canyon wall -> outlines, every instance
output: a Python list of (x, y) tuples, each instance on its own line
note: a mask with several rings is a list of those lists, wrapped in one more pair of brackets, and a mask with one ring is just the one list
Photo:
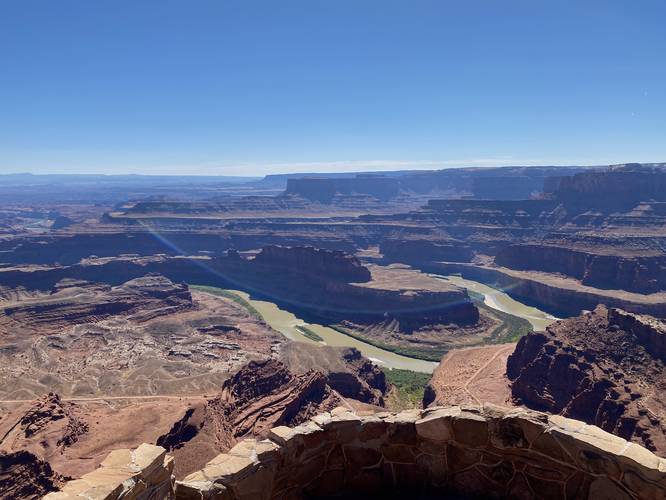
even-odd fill
[(336, 195), (366, 194), (381, 200), (387, 200), (396, 196), (399, 191), (399, 182), (396, 178), (386, 177), (379, 175), (359, 175), (352, 178), (291, 178), (287, 180), (286, 194), (297, 195), (312, 201), (330, 203)]
[[(164, 450), (156, 454), (154, 472), (149, 477), (161, 476), (162, 493), (149, 498), (248, 500), (321, 497), (340, 495), (459, 495), (488, 498), (623, 499), (662, 498), (666, 493), (666, 462), (643, 448), (576, 420), (517, 408), (509, 409), (493, 405), (447, 407), (360, 416), (343, 407), (321, 414), (298, 426), (273, 428), (266, 440), (244, 439), (226, 453), (218, 455), (202, 469), (176, 482), (174, 490), (169, 490), (169, 465), (164, 465)], [(60, 493), (49, 494), (47, 500), (67, 500), (100, 478), (100, 491), (94, 498), (113, 500), (129, 496), (143, 498), (137, 484), (146, 476), (145, 467), (135, 468), (132, 474), (126, 472), (127, 454), (125, 450), (120, 461), (113, 453), (99, 471), (67, 484)], [(103, 474), (111, 462), (117, 465), (117, 474)]]
[(88, 259), (72, 266), (33, 266), (0, 268), (0, 293), (2, 287), (50, 291), (63, 279), (85, 280), (116, 285), (152, 273), (162, 274), (175, 282), (184, 282), (246, 290), (307, 314), (316, 315), (326, 320), (354, 319), (364, 322), (386, 321), (386, 314), (412, 324), (426, 321), (437, 323), (475, 323), (478, 319), (478, 312), (465, 291), (454, 286), (443, 286), (437, 291), (370, 286), (363, 286), (371, 277), (370, 271), (355, 258), (340, 252), (304, 247), (282, 247), (268, 246), (254, 258), (243, 258), (234, 251), (223, 257), (173, 257), (161, 255), (146, 257), (127, 257)]
[(253, 266), (263, 266), (280, 270), (280, 272), (301, 275), (305, 278), (347, 283), (368, 281), (372, 278), (370, 271), (362, 265), (356, 257), (340, 251), (331, 251), (310, 247), (283, 247), (274, 245), (264, 246), (252, 262)]
[(544, 181), (549, 177), (566, 173), (571, 175), (586, 170), (580, 167), (499, 167), (495, 168), (455, 168), (424, 172), (412, 171), (400, 175), (358, 174), (352, 177), (317, 177), (304, 175), (300, 178), (292, 177), (287, 179), (286, 194), (299, 196), (317, 202), (330, 203), (336, 195), (365, 194), (381, 200), (388, 200), (402, 193), (412, 195), (435, 193), (447, 195), (451, 197), (472, 196), (478, 199), (513, 200), (525, 200), (543, 191)]
[(472, 261), (473, 253), (470, 247), (462, 242), (458, 241), (449, 242), (445, 241), (435, 241), (427, 239), (408, 238), (402, 237), (394, 237), (382, 240), (379, 247), (379, 251), (387, 261), (392, 262), (410, 263), (421, 262), (425, 260), (434, 261), (468, 262)]
[(565, 274), (579, 279), (582, 284), (607, 289), (621, 289), (645, 294), (652, 293), (666, 289), (666, 255), (658, 251), (638, 251), (627, 248), (610, 247), (600, 251), (594, 248), (581, 249), (544, 242), (543, 243), (517, 244), (508, 246), (500, 250), (494, 260), (498, 265), (519, 270), (533, 270)]
[(424, 271), (442, 274), (459, 273), (465, 278), (481, 282), (502, 290), (517, 300), (541, 309), (559, 317), (575, 316), (586, 310), (592, 310), (600, 304), (666, 319), (666, 297), (647, 298), (636, 294), (613, 294), (591, 287), (583, 286), (563, 280), (547, 280), (540, 276), (528, 276), (527, 273), (504, 268), (495, 268), (478, 265), (461, 263), (431, 263), (419, 266)]
[(558, 322), (548, 327), (545, 332), (533, 332), (521, 338), (514, 352), (507, 360), (507, 375), (511, 382), (512, 395), (516, 401), (532, 408), (579, 419), (636, 442), (662, 455), (666, 454), (666, 433), (663, 426), (666, 416), (663, 388), (666, 384), (663, 363), (666, 358), (666, 323), (650, 318), (600, 306), (593, 312)]
[(616, 165), (606, 170), (578, 173), (572, 176), (562, 177), (555, 183), (555, 197), (569, 207), (574, 207), (588, 209), (592, 207), (603, 209), (628, 209), (640, 202), (648, 200), (661, 201), (666, 201), (666, 170), (663, 163), (653, 166), (637, 164)]

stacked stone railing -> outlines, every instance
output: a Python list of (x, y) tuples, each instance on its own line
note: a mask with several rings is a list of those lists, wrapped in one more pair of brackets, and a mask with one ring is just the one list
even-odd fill
[(126, 449), (119, 449), (111, 452), (96, 470), (84, 475), (79, 479), (71, 481), (65, 484), (61, 491), (48, 494), (43, 498), (47, 500), (105, 500), (128, 499), (147, 500), (170, 499), (174, 498), (174, 478), (172, 474), (174, 464), (173, 457), (167, 455), (164, 448), (144, 443), (134, 450)]
[(433, 498), (450, 495), (492, 498), (658, 499), (666, 497), (666, 462), (646, 449), (579, 421), (522, 409), (485, 405), (481, 407), (448, 407), (360, 416), (342, 408), (319, 415), (298, 427), (275, 427), (266, 440), (246, 439), (209, 462), (204, 468), (175, 483), (175, 490), (162, 497), (141, 497), (144, 493), (85, 497), (102, 499), (143, 498), (212, 499), (236, 500), (317, 498), (321, 497), (405, 492), (404, 498), (416, 498), (421, 494)]

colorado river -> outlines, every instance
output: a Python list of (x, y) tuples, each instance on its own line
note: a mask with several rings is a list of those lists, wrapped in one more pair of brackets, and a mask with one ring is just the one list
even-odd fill
[(456, 285), (484, 296), (484, 303), (489, 307), (524, 319), (530, 322), (535, 331), (542, 331), (550, 324), (559, 319), (538, 309), (524, 304), (510, 297), (507, 293), (475, 281), (470, 280), (454, 275), (445, 276), (441, 275), (431, 274), (433, 277), (446, 280)]
[[(272, 302), (255, 299), (245, 292), (237, 290), (227, 290), (247, 301), (262, 317), (265, 322), (291, 340), (315, 344), (346, 347), (355, 347), (365, 356), (377, 364), (385, 367), (403, 369), (426, 373), (432, 373), (437, 363), (408, 357), (385, 350), (344, 334), (332, 328), (321, 325), (306, 322), (290, 312), (282, 309)], [(446, 280), (458, 286), (483, 295), (485, 303), (488, 307), (528, 320), (536, 331), (542, 330), (557, 318), (535, 308), (526, 305), (513, 299), (507, 294), (499, 290), (475, 281), (465, 279), (459, 276), (445, 276), (432, 274), (436, 278)], [(305, 327), (323, 339), (321, 342), (309, 338), (297, 327)]]
[(306, 327), (321, 337), (326, 345), (334, 346), (355, 347), (365, 356), (377, 364), (385, 367), (403, 369), (426, 373), (431, 373), (438, 363), (403, 356), (371, 345), (344, 334), (334, 329), (317, 324), (307, 323), (290, 312), (280, 309), (275, 303), (251, 298), (249, 294), (236, 290), (229, 290), (246, 300), (260, 313), (266, 323), (292, 340), (317, 344), (321, 343), (307, 338), (295, 327), (300, 326)]

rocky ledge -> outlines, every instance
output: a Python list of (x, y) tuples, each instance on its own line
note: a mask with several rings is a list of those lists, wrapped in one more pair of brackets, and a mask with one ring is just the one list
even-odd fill
[(553, 324), (544, 332), (529, 334), (521, 339), (507, 363), (507, 375), (512, 381), (512, 395), (517, 402), (532, 408), (579, 419), (636, 442), (662, 455), (666, 454), (666, 434), (664, 430), (666, 401), (666, 371), (663, 364), (666, 359), (666, 323), (653, 318), (599, 306), (592, 312)]
[(126, 449), (113, 450), (97, 469), (83, 476), (79, 479), (66, 483), (60, 491), (51, 493), (45, 496), (44, 500), (73, 500), (77, 499), (102, 500), (108, 500), (125, 498), (153, 500), (173, 498), (173, 457), (166, 455), (164, 448), (144, 443), (134, 450)]
[[(151, 498), (253, 500), (259, 499), (320, 498), (337, 495), (404, 494), (412, 498), (421, 494), (470, 496), (488, 498), (609, 498), (618, 499), (663, 498), (666, 493), (666, 462), (644, 448), (579, 421), (523, 409), (485, 405), (464, 407), (457, 406), (360, 416), (341, 407), (319, 415), (296, 427), (275, 427), (266, 440), (247, 439), (210, 461), (204, 468), (175, 483), (175, 490), (170, 490), (169, 462), (159, 448), (143, 445), (135, 451), (151, 452), (150, 467), (140, 464), (130, 468), (129, 459), (138, 462), (127, 450), (112, 453), (99, 470), (65, 485), (61, 493), (48, 494), (47, 500), (69, 499), (88, 486), (86, 494), (90, 499)], [(146, 477), (160, 477), (161, 482), (142, 480)], [(160, 495), (152, 493), (162, 487)]]

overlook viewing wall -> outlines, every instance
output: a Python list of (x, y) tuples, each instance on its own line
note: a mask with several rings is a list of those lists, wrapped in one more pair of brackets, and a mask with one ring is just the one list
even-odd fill
[(144, 444), (134, 452), (123, 450), (113, 452), (97, 470), (65, 485), (63, 491), (47, 495), (47, 500), (66, 500), (80, 498), (113, 500), (123, 498), (227, 499), (232, 500), (322, 498), (351, 495), (404, 492), (412, 498), (427, 494), (443, 498), (475, 497), (492, 498), (568, 498), (657, 499), (666, 496), (666, 461), (643, 448), (579, 421), (518, 408), (505, 408), (487, 404), (483, 406), (444, 407), (360, 416), (342, 407), (320, 415), (294, 428), (278, 427), (271, 430), (267, 440), (246, 439), (174, 485), (170, 472), (172, 464), (160, 448)]

